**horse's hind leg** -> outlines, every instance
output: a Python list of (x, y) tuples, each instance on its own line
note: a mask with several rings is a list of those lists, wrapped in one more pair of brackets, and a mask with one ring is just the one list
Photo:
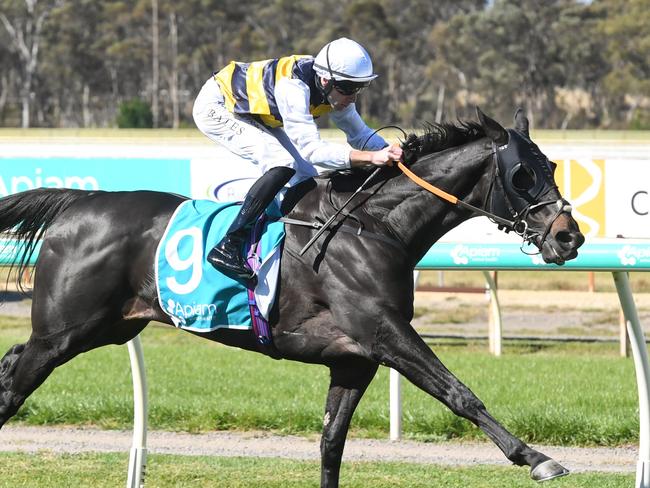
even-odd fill
[(11, 417), (16, 411), (11, 409), (12, 402), (11, 387), (13, 374), (21, 354), (24, 350), (26, 344), (18, 344), (11, 347), (0, 361), (0, 427), (5, 423), (7, 419)]
[(43, 337), (33, 333), (29, 340), (24, 344), (15, 345), (8, 351), (0, 362), (0, 428), (18, 411), (30, 394), (38, 388), (52, 372), (55, 368), (65, 363), (79, 354), (103, 345), (124, 342), (138, 334), (147, 323), (146, 319), (130, 322), (127, 334), (124, 327), (119, 327), (120, 322), (113, 324), (114, 330), (120, 331), (121, 338), (114, 333), (109, 335), (97, 334), (97, 327), (88, 328), (82, 327), (76, 327), (65, 332)]
[(57, 365), (61, 363), (59, 356), (59, 349), (48, 342), (31, 337), (27, 343), (13, 346), (5, 355), (0, 363), (0, 427), (15, 414), (28, 396), (42, 383)]
[(568, 474), (568, 470), (547, 456), (531, 448), (509, 432), (489, 414), (485, 406), (477, 396), (448, 370), (412, 328), (409, 324), (403, 324), (378, 333), (378, 339), (372, 356), (381, 363), (397, 370), (414, 384), (446, 405), (452, 412), (469, 420), (483, 430), (486, 434), (502, 451), (510, 461), (517, 465), (529, 465), (531, 469), (531, 476), (534, 480), (543, 481)]
[(56, 337), (46, 338), (41, 338), (33, 334), (25, 344), (13, 346), (6, 354), (2, 360), (0, 371), (0, 427), (17, 412), (29, 395), (40, 386), (56, 367), (66, 362), (84, 351), (66, 338), (57, 339)]

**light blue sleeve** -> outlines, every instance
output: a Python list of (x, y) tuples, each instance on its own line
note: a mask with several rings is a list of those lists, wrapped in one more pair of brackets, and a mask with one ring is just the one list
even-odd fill
[(378, 134), (373, 134), (374, 130), (368, 127), (357, 112), (355, 104), (351, 104), (343, 110), (330, 112), (330, 118), (336, 125), (340, 129), (346, 134), (348, 144), (355, 149), (372, 151), (382, 149), (389, 144)]

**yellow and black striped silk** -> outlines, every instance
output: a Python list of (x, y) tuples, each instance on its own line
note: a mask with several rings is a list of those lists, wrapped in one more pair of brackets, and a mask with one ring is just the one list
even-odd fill
[(277, 127), (282, 126), (283, 122), (277, 107), (274, 92), (275, 85), (281, 78), (298, 78), (310, 87), (310, 112), (315, 118), (330, 111), (331, 107), (316, 87), (313, 66), (313, 58), (309, 56), (294, 55), (280, 58), (246, 63), (232, 61), (215, 75), (215, 79), (219, 84), (225, 100), (226, 108), (233, 113), (253, 115), (265, 125), (269, 127)]

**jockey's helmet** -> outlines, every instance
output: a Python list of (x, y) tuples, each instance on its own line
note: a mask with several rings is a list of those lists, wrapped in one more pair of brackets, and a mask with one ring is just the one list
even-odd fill
[(378, 76), (373, 73), (373, 65), (369, 54), (361, 45), (350, 39), (344, 37), (332, 41), (323, 47), (317, 55), (314, 61), (314, 69), (317, 75), (334, 81), (334, 85), (349, 84), (345, 82), (351, 82), (356, 85), (362, 86), (368, 86), (370, 82)]

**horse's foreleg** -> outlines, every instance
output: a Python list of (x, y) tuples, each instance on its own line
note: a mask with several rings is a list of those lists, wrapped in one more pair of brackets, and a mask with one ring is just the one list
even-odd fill
[(568, 470), (547, 456), (531, 448), (508, 431), (490, 415), (481, 400), (465, 385), (450, 372), (417, 334), (408, 323), (397, 326), (388, 326), (378, 332), (378, 337), (373, 350), (373, 357), (382, 363), (398, 371), (414, 384), (443, 403), (454, 413), (469, 420), (483, 430), (488, 437), (496, 444), (510, 461), (517, 465), (529, 465), (531, 469), (531, 478), (541, 481), (568, 474)]
[(350, 421), (356, 407), (377, 370), (377, 365), (366, 361), (359, 361), (344, 367), (331, 367), (331, 381), (327, 398), (321, 442), (321, 455), (322, 459), (321, 472), (321, 487), (334, 488), (339, 486), (339, 475), (342, 456)]

